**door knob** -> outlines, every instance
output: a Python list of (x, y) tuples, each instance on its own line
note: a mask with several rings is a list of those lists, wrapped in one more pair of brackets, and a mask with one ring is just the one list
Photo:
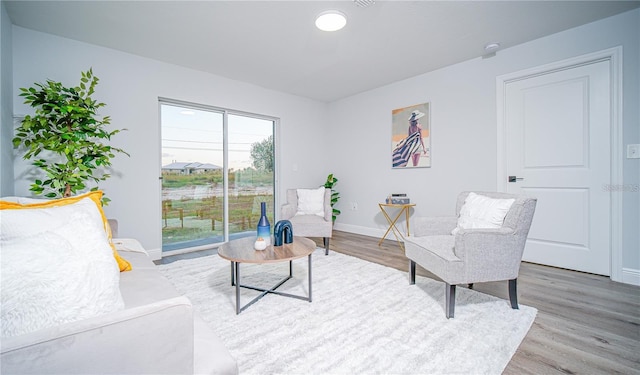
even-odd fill
[(516, 182), (524, 179), (525, 178), (521, 178), (514, 176), (508, 176), (508, 182), (513, 183), (511, 182)]

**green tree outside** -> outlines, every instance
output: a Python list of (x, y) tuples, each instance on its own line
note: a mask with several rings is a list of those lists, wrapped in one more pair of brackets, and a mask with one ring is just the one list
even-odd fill
[(257, 142), (251, 145), (250, 155), (251, 155), (253, 167), (258, 170), (261, 171), (273, 172), (274, 168), (274, 163), (273, 156), (274, 152), (273, 141), (273, 137), (272, 135), (260, 142)]

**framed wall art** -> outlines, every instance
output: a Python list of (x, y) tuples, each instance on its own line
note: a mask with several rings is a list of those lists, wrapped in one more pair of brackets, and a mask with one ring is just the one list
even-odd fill
[(392, 131), (391, 148), (392, 168), (412, 168), (431, 167), (431, 155), (430, 148), (431, 144), (430, 129), (430, 102), (392, 110)]

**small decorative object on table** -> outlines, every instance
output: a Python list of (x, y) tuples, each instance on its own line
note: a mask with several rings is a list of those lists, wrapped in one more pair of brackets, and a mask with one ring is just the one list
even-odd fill
[(258, 237), (254, 243), (254, 249), (257, 250), (265, 250), (267, 247), (267, 243), (263, 237)]
[(266, 215), (266, 203), (261, 201), (261, 215), (257, 227), (257, 237), (260, 238), (260, 237), (266, 242), (266, 246), (270, 245), (270, 224)]
[(386, 203), (389, 204), (410, 204), (410, 198), (404, 193), (396, 193), (392, 194), (386, 198)]
[(290, 221), (286, 220), (280, 220), (275, 224), (274, 229), (274, 246), (282, 246), (284, 240), (284, 243), (289, 244), (293, 242), (293, 227)]

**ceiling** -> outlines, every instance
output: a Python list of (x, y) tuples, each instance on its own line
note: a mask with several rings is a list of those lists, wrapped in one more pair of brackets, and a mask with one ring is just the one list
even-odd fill
[[(328, 102), (457, 63), (482, 56), (487, 42), (499, 42), (502, 49), (640, 7), (640, 1), (377, 1), (371, 5), (362, 7), (350, 0), (338, 1), (115, 1), (111, 0), (77, 1), (3, 1), (13, 24), (23, 27), (115, 49), (292, 94)], [(328, 9), (338, 9), (348, 17), (346, 28), (329, 34), (314, 27), (315, 16)]]

